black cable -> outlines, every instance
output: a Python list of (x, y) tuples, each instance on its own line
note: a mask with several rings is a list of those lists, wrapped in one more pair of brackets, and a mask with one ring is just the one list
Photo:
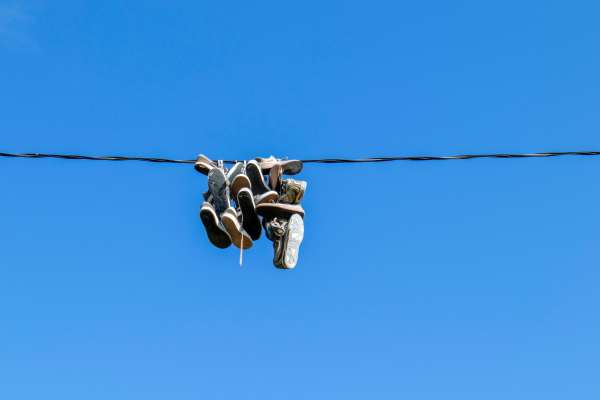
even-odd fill
[[(322, 163), (326, 164), (349, 163), (369, 163), (399, 161), (433, 161), (456, 160), (462, 160), (484, 158), (529, 158), (567, 156), (600, 156), (600, 151), (570, 151), (568, 152), (519, 153), (474, 154), (439, 156), (408, 156), (386, 157), (377, 157), (353, 159), (342, 158), (310, 159), (300, 160), (306, 163)], [(193, 164), (196, 160), (187, 160), (146, 157), (116, 156), (93, 156), (62, 154), (26, 153), (10, 153), (0, 152), (0, 157), (19, 158), (50, 158), (76, 160), (109, 161), (137, 161), (159, 163)], [(237, 160), (224, 160), (224, 163), (232, 164)]]
[(74, 160), (112, 161), (138, 161), (158, 163), (172, 163), (193, 164), (196, 160), (185, 160), (169, 159), (149, 157), (140, 157), (118, 156), (88, 156), (80, 155), (58, 154), (28, 153), (22, 153), (20, 154), (0, 152), (0, 157), (25, 158), (52, 158)]
[(570, 152), (555, 152), (533, 153), (508, 153), (486, 154), (469, 154), (461, 155), (439, 156), (409, 156), (387, 157), (379, 157), (356, 159), (323, 159), (301, 160), (305, 163), (362, 163), (379, 162), (402, 161), (433, 161), (456, 160), (462, 160), (484, 158), (523, 158), (544, 157), (569, 156), (596, 156), (600, 155), (600, 151), (574, 151)]

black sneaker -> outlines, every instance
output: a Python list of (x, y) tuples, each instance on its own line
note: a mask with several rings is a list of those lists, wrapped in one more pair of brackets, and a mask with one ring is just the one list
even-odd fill
[(232, 243), (229, 235), (221, 224), (213, 207), (209, 202), (205, 202), (202, 207), (200, 213), (200, 217), (206, 231), (209, 241), (218, 248), (228, 248)]
[(253, 243), (251, 238), (242, 227), (239, 222), (236, 210), (230, 206), (221, 216), (221, 221), (231, 239), (231, 241), (235, 246), (239, 248), (248, 249), (252, 247)]
[(237, 201), (242, 213), (242, 225), (244, 229), (250, 236), (253, 240), (257, 240), (260, 238), (262, 230), (261, 223), (255, 208), (255, 204), (253, 195), (250, 189), (246, 188), (242, 188), (237, 195)]
[(228, 208), (230, 207), (230, 197), (228, 183), (224, 171), (220, 168), (212, 168), (208, 175), (208, 185), (214, 207), (217, 214), (219, 216)]
[(250, 180), (251, 184), (252, 191), (255, 196), (264, 194), (270, 190), (268, 186), (265, 183), (261, 168), (257, 162), (253, 160), (248, 162), (246, 169), (246, 174)]

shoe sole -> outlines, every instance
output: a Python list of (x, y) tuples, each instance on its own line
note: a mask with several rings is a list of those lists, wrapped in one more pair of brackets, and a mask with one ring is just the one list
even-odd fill
[(213, 166), (207, 163), (203, 162), (196, 162), (194, 168), (199, 172), (205, 175), (208, 175), (210, 171), (214, 168)]
[(285, 237), (283, 267), (286, 269), (294, 269), (298, 261), (299, 251), (304, 235), (304, 223), (302, 218), (298, 214), (294, 214), (290, 219), (288, 226), (288, 230)]
[(238, 194), (239, 194), (240, 190), (244, 188), (251, 189), (251, 184), (250, 180), (246, 175), (242, 174), (236, 176), (230, 184), (230, 186), (231, 194), (233, 198), (237, 198)]
[(241, 228), (238, 221), (236, 217), (228, 213), (222, 214), (221, 220), (227, 232), (231, 238), (232, 244), (238, 248), (242, 247), (242, 243), (244, 249), (250, 249), (253, 245), (252, 240), (249, 235), (245, 234), (240, 231)]
[(265, 219), (270, 220), (274, 218), (278, 218), (289, 219), (293, 214), (298, 214), (304, 219), (304, 211), (301, 206), (297, 205), (291, 205), (275, 203), (264, 203), (256, 205), (256, 210), (258, 214), (264, 217)]
[(203, 207), (200, 212), (200, 218), (205, 228), (209, 241), (214, 245), (219, 248), (223, 249), (228, 247), (232, 244), (231, 239), (227, 232), (222, 229), (218, 224), (216, 213), (210, 209), (205, 208)]
[(261, 237), (262, 228), (260, 220), (256, 211), (253, 197), (251, 191), (247, 189), (239, 191), (237, 198), (242, 214), (242, 225), (244, 229), (250, 236), (253, 240), (257, 240)]
[(226, 177), (224, 173), (221, 169), (215, 168), (209, 172), (208, 181), (209, 190), (212, 195), (213, 200), (215, 209), (218, 215), (225, 211), (230, 205), (229, 200), (229, 196)]
[(273, 191), (269, 191), (261, 195), (255, 196), (255, 203), (256, 205), (268, 203), (272, 203), (276, 202), (279, 198), (279, 196), (277, 192)]
[(246, 174), (250, 180), (251, 184), (252, 191), (254, 195), (262, 195), (270, 190), (266, 184), (263, 177), (261, 169), (256, 162), (250, 162), (246, 167)]
[(262, 173), (268, 175), (273, 166), (278, 163), (281, 163), (282, 167), (282, 173), (285, 175), (294, 175), (298, 174), (302, 171), (303, 167), (303, 162), (299, 160), (284, 160), (286, 161), (269, 160), (265, 159), (259, 163), (261, 167)]

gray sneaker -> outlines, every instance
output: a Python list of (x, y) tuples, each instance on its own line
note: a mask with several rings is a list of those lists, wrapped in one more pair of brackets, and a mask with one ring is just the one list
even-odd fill
[(226, 209), (230, 207), (230, 196), (228, 184), (224, 171), (220, 168), (212, 168), (208, 174), (208, 184), (209, 190), (217, 215), (220, 216)]
[(209, 241), (218, 248), (226, 248), (230, 246), (232, 242), (230, 237), (221, 223), (220, 223), (216, 213), (211, 203), (205, 202), (201, 208), (200, 215), (201, 220), (205, 228)]

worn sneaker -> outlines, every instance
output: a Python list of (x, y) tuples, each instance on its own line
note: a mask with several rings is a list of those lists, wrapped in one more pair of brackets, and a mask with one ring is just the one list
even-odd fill
[(256, 160), (259, 164), (264, 174), (268, 174), (273, 166), (279, 162), (282, 166), (283, 170), (283, 174), (288, 175), (295, 175), (301, 172), (303, 165), (302, 161), (298, 160), (278, 160), (273, 156), (265, 158), (257, 157)]
[(278, 262), (283, 256), (283, 239), (287, 229), (288, 220), (275, 218), (266, 222), (266, 219), (263, 219), (263, 222), (267, 238), (273, 242), (273, 249), (274, 253), (273, 262), (275, 266), (278, 266)]
[(298, 214), (304, 219), (304, 212), (303, 208), (299, 205), (284, 204), (278, 203), (264, 203), (256, 205), (256, 210), (258, 214), (269, 220), (276, 218), (288, 219), (294, 214)]
[(230, 205), (229, 189), (227, 179), (224, 172), (221, 168), (212, 168), (208, 175), (208, 186), (217, 215), (221, 215)]
[(244, 166), (245, 165), (241, 162), (236, 162), (227, 172), (226, 177), (227, 175), (228, 182), (231, 182), (235, 177), (236, 176), (243, 172)]
[(251, 184), (252, 191), (255, 196), (264, 194), (270, 190), (268, 186), (265, 183), (261, 168), (257, 162), (253, 160), (248, 162), (246, 169), (246, 174), (250, 180)]
[(205, 175), (208, 175), (210, 171), (211, 170), (216, 167), (217, 167), (217, 163), (213, 161), (204, 155), (200, 154), (197, 159), (194, 166), (197, 171)]
[(230, 237), (232, 242), (235, 246), (239, 248), (248, 249), (252, 247), (253, 243), (251, 238), (242, 227), (239, 223), (237, 213), (235, 209), (230, 207), (221, 215), (221, 221)]
[(261, 223), (255, 208), (254, 196), (249, 188), (242, 188), (237, 195), (237, 202), (241, 210), (242, 216), (242, 225), (244, 229), (250, 236), (253, 240), (257, 240), (260, 238), (262, 230)]
[(277, 201), (279, 197), (278, 193), (272, 190), (271, 190), (261, 195), (258, 195), (254, 197), (256, 206), (257, 205), (267, 203), (273, 203)]
[(239, 193), (242, 188), (246, 188), (250, 190), (251, 186), (251, 183), (248, 177), (244, 174), (238, 174), (230, 183), (231, 196), (236, 199)]
[(284, 160), (280, 162), (282, 166), (282, 171), (284, 175), (295, 175), (301, 172), (303, 168), (303, 162), (299, 160)]
[(275, 165), (279, 160), (272, 155), (268, 157), (256, 157), (256, 161), (258, 162), (263, 174), (268, 174), (273, 165)]
[(209, 241), (218, 248), (226, 248), (230, 246), (232, 242), (230, 237), (221, 223), (220, 223), (216, 213), (211, 203), (205, 202), (201, 208), (200, 215), (201, 220), (205, 228)]
[(274, 254), (273, 263), (277, 268), (286, 269), (292, 269), (296, 266), (298, 259), (300, 245), (304, 236), (304, 226), (303, 219), (297, 214), (293, 214), (289, 221), (276, 218), (266, 223), (267, 236), (273, 241)]
[(230, 190), (232, 198), (236, 199), (240, 189), (245, 188), (251, 188), (251, 183), (248, 177), (246, 176), (243, 162), (238, 162), (227, 172), (227, 178), (230, 186)]
[(279, 258), (273, 261), (278, 268), (288, 269), (293, 269), (297, 265), (299, 254), (299, 249), (304, 236), (304, 220), (297, 214), (293, 214), (287, 225), (286, 233), (283, 238), (280, 248)]
[(275, 191), (279, 192), (281, 184), (283, 172), (282, 164), (280, 163), (276, 163), (278, 164), (273, 165), (269, 173), (269, 187)]
[(288, 179), (286, 180), (282, 180), (279, 201), (286, 204), (299, 204), (303, 197), (307, 186), (307, 182), (299, 180)]

